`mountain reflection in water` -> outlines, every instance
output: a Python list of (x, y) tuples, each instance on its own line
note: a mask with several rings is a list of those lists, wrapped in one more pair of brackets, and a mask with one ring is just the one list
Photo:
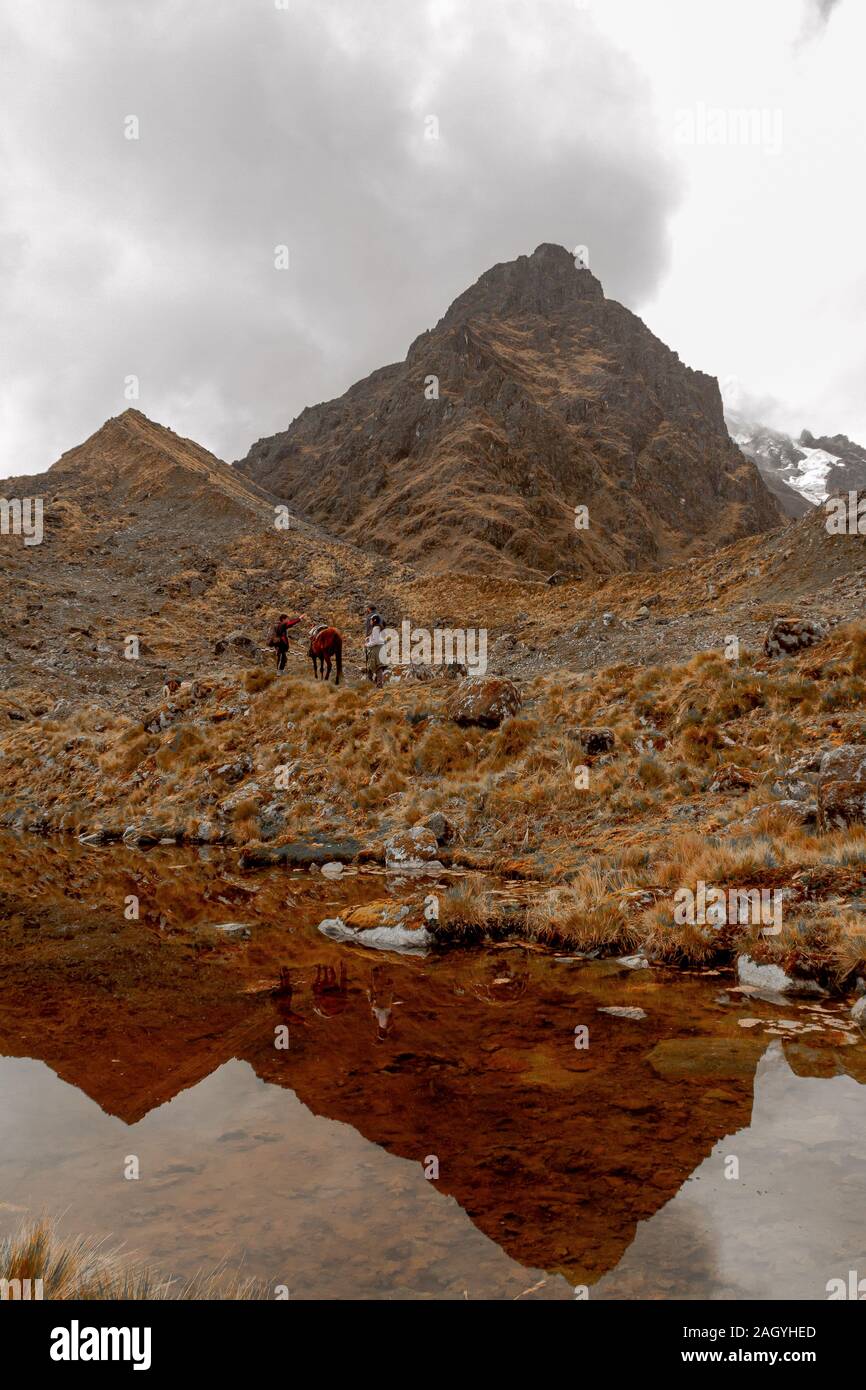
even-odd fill
[[(624, 970), (614, 962), (576, 963), (507, 946), (405, 959), (334, 944), (315, 932), (319, 900), (277, 915), (267, 894), (287, 891), (284, 874), (267, 880), (256, 900), (252, 943), (203, 953), (181, 933), (152, 947), (136, 923), (101, 938), (96, 928), (55, 929), (56, 907), (45, 911), (45, 958), (4, 957), (0, 1034), (0, 1234), (31, 1213), (62, 1214), (62, 1230), (108, 1237), (163, 1271), (183, 1276), (225, 1260), (302, 1298), (573, 1298), (575, 1286), (588, 1285), (590, 1298), (824, 1298), (826, 1281), (861, 1265), (866, 1241), (866, 1180), (864, 1176), (866, 1048), (833, 1028), (842, 1006), (770, 1002), (737, 994), (723, 978)], [(122, 903), (132, 869), (105, 859), (105, 883), (89, 872), (89, 898)], [(763, 1030), (781, 1020), (814, 1029), (782, 1039)], [(281, 968), (292, 985), (279, 999), (256, 983), (279, 980)], [(598, 1012), (610, 1006), (637, 1006), (645, 1018), (624, 1018)], [(123, 1178), (128, 1155), (139, 1157), (140, 1180)], [(589, 1049), (575, 1048), (574, 1029), (589, 1026)], [(71, 866), (65, 894), (79, 892), (79, 867)], [(290, 1046), (274, 1046), (285, 1025)]]

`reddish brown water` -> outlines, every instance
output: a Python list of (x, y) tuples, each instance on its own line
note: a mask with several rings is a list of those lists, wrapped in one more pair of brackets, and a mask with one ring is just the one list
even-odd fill
[[(62, 1218), (62, 1230), (106, 1236), (165, 1271), (184, 1276), (226, 1260), (300, 1298), (571, 1298), (585, 1285), (591, 1298), (825, 1298), (827, 1281), (862, 1265), (866, 1238), (865, 1042), (845, 1029), (845, 1008), (764, 1001), (732, 991), (730, 978), (621, 969), (615, 962), (564, 961), (515, 945), (412, 958), (334, 944), (315, 929), (343, 901), (384, 894), (383, 877), (334, 883), (283, 872), (243, 880), (228, 860), (167, 848), (152, 852), (6, 843), (0, 1045), (0, 1233), (42, 1210)], [(201, 922), (249, 920), (249, 943), (213, 945)], [(282, 965), (292, 972), (291, 1002), (265, 992)], [(139, 890), (143, 919), (123, 921), (124, 897)], [(642, 1009), (640, 1020), (598, 1012), (611, 1006)], [(575, 1027), (589, 1028), (589, 1047), (575, 1048)], [(141, 1176), (123, 1177), (134, 1155)], [(286, 1026), (289, 1047), (274, 1045)]]

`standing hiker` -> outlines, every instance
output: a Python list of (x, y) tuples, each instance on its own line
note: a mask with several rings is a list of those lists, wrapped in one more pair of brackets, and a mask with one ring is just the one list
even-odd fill
[(369, 642), (370, 635), (375, 627), (382, 628), (383, 621), (378, 611), (368, 604), (364, 612), (364, 639), (365, 669), (367, 677), (371, 680), (375, 678), (375, 669), (371, 653), (373, 649)]
[(275, 649), (276, 664), (278, 673), (282, 673), (285, 668), (289, 641), (288, 630), (306, 619), (306, 615), (302, 614), (290, 620), (286, 614), (281, 614), (272, 626), (268, 638), (268, 645)]
[(382, 686), (384, 678), (384, 668), (381, 658), (381, 650), (384, 640), (382, 634), (381, 619), (377, 613), (365, 641), (366, 670), (368, 675), (378, 688)]

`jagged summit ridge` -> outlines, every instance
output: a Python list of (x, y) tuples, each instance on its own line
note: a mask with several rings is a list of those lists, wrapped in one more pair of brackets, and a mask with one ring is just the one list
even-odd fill
[(481, 276), (478, 281), (454, 301), (438, 326), (464, 321), (472, 315), (484, 312), (507, 314), (517, 311), (535, 313), (541, 315), (560, 312), (582, 300), (603, 301), (604, 293), (601, 283), (588, 268), (578, 268), (574, 256), (562, 246), (546, 243), (539, 246), (532, 255), (519, 257), (514, 261), (497, 264)]

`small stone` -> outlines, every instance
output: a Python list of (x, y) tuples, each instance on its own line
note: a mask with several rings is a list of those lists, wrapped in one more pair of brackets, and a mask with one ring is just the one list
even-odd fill
[(635, 969), (648, 968), (649, 964), (648, 959), (638, 954), (627, 956), (628, 957), (618, 958), (618, 964), (631, 969)]
[(214, 924), (212, 928), (215, 931), (230, 939), (248, 939), (251, 935), (251, 931), (248, 924), (230, 922), (226, 923)]

